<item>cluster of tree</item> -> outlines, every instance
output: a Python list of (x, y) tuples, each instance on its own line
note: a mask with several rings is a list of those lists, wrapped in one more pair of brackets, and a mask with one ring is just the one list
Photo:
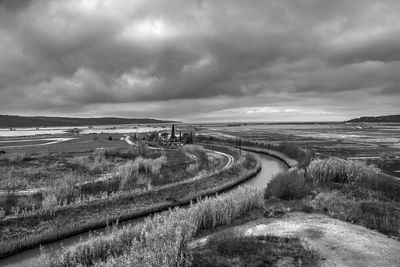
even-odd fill
[(400, 115), (388, 115), (386, 116), (366, 116), (350, 120), (347, 122), (354, 122), (352, 123), (363, 122), (400, 122)]

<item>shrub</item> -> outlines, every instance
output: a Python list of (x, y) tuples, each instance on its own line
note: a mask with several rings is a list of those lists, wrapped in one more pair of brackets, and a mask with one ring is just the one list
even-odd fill
[(339, 183), (346, 183), (351, 184), (360, 183), (361, 180), (370, 179), (380, 174), (380, 170), (374, 166), (368, 165), (364, 162), (358, 161), (345, 160), (337, 158), (329, 158), (327, 159), (318, 159), (311, 162), (307, 169), (307, 173), (312, 180), (314, 184)]
[(61, 204), (66, 204), (71, 202), (79, 193), (80, 192), (76, 189), (76, 185), (80, 183), (82, 179), (82, 177), (72, 173), (67, 173), (62, 178), (57, 180), (52, 186), (50, 190), (50, 191), (56, 198), (58, 203)]
[(379, 191), (387, 197), (397, 200), (400, 200), (400, 180), (396, 178), (383, 174), (378, 168), (372, 165), (367, 165), (365, 162), (346, 160), (335, 158), (330, 158), (326, 159), (319, 159), (312, 161), (307, 169), (307, 173), (314, 185), (329, 185), (333, 183), (338, 183), (366, 188), (372, 190)]
[(389, 234), (399, 236), (400, 220), (400, 210), (397, 204), (372, 201), (358, 201), (354, 199), (350, 199), (338, 191), (333, 191), (329, 192), (324, 192), (320, 193), (309, 203), (312, 208), (320, 212), (326, 213), (333, 217), (346, 221), (350, 221), (378, 231), (385, 234)]
[(399, 201), (400, 199), (400, 180), (396, 177), (389, 176), (382, 173), (378, 173), (377, 175), (371, 176), (365, 176), (362, 181), (361, 185), (372, 190), (378, 191), (380, 192), (387, 197), (391, 198), (391, 199)]
[(191, 174), (194, 173), (197, 169), (198, 171), (199, 166), (197, 162), (196, 163), (192, 163), (186, 167), (186, 171)]
[(371, 229), (374, 229), (380, 232), (385, 234), (399, 236), (400, 226), (400, 210), (395, 204), (389, 203), (383, 203), (368, 201), (360, 201), (349, 213), (349, 219)]
[(54, 211), (58, 204), (58, 201), (54, 193), (52, 192), (45, 192), (47, 193), (43, 193), (42, 206), (42, 210), (46, 212), (48, 212), (52, 215), (54, 212)]
[(282, 143), (275, 145), (269, 147), (272, 149), (283, 153), (289, 157), (296, 160), (299, 164), (300, 169), (301, 168), (305, 168), (308, 166), (312, 159), (314, 155), (312, 151), (307, 149), (302, 148), (294, 144), (286, 142), (282, 142)]
[(311, 188), (308, 181), (307, 181), (303, 171), (294, 170), (289, 172), (281, 172), (275, 175), (272, 179), (268, 186), (265, 190), (265, 196), (267, 199), (273, 197), (279, 198), (284, 200), (301, 199), (308, 195), (311, 191)]
[(139, 166), (136, 162), (132, 161), (128, 161), (123, 165), (118, 166), (116, 171), (114, 172), (113, 176), (119, 178), (117, 179), (121, 179), (120, 184), (120, 190), (123, 190), (136, 183)]
[[(194, 251), (193, 266), (315, 266), (317, 262), (317, 257), (310, 251), (305, 249), (301, 240), (297, 237), (282, 237), (266, 235), (260, 236), (246, 236), (232, 228), (213, 235), (208, 239), (206, 245)], [(287, 259), (285, 263), (279, 261), (283, 258)]]
[(327, 213), (333, 217), (337, 217), (344, 220), (348, 220), (348, 211), (352, 208), (354, 203), (350, 200), (344, 195), (338, 191), (331, 191), (329, 192), (321, 192), (310, 202), (310, 206), (315, 210), (320, 212)]
[(151, 170), (152, 174), (156, 175), (159, 174), (160, 170), (167, 162), (167, 157), (164, 155), (163, 155), (160, 157), (155, 159), (150, 162), (151, 164)]
[(5, 213), (8, 214), (12, 213), (12, 209), (18, 206), (18, 198), (15, 194), (14, 192), (8, 192), (6, 196), (5, 202), (4, 205)]

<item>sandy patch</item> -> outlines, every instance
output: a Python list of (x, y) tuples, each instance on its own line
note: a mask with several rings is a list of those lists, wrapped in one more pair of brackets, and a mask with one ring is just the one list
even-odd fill
[[(316, 252), (321, 258), (320, 262), (321, 266), (400, 266), (400, 242), (377, 232), (363, 227), (327, 217), (327, 216), (318, 214), (290, 213), (281, 218), (266, 218), (251, 222), (235, 227), (238, 232), (249, 236), (272, 235), (277, 236), (300, 237), (306, 246)], [(205, 238), (194, 242), (194, 247), (200, 246), (206, 242)]]

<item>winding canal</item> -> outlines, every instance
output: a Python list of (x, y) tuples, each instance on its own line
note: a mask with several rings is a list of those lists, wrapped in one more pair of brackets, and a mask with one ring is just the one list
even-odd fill
[[(262, 154), (257, 153), (261, 160), (261, 171), (255, 176), (239, 185), (239, 186), (243, 186), (247, 185), (254, 186), (260, 188), (264, 188), (271, 179), (273, 175), (281, 171), (287, 170), (287, 166), (281, 161), (275, 158)], [(37, 263), (40, 253), (40, 248), (34, 248), (29, 250), (28, 250), (10, 257), (0, 260), (0, 266), (19, 266), (23, 267), (27, 266), (31, 266)], [(58, 249), (62, 247), (67, 247), (79, 242), (80, 240), (84, 240), (90, 234), (84, 233), (45, 245), (43, 248), (47, 250), (54, 250)], [(135, 223), (139, 222), (143, 220), (143, 218), (139, 218), (123, 223)], [(96, 233), (104, 232), (105, 228), (91, 232)]]

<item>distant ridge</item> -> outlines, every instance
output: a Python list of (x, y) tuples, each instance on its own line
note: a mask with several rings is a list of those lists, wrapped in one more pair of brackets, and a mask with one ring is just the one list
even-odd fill
[(90, 118), (83, 118), (61, 117), (52, 117), (38, 116), (30, 117), (26, 116), (6, 115), (0, 115), (0, 128), (30, 127), (44, 127), (67, 126), (79, 126), (102, 125), (129, 124), (140, 124), (163, 123), (173, 123), (174, 121), (159, 120), (155, 119), (147, 118), (124, 118), (112, 117)]
[(356, 122), (354, 123), (363, 122), (400, 122), (400, 115), (389, 115), (385, 116), (369, 116), (357, 118), (347, 121), (349, 122)]

